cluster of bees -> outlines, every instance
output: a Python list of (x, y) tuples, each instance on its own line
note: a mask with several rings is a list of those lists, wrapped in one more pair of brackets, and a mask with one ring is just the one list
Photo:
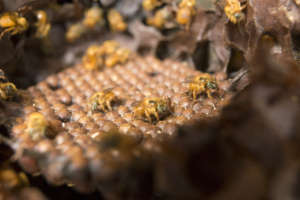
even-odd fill
[[(172, 114), (172, 104), (170, 99), (165, 97), (147, 97), (140, 102), (133, 110), (133, 116), (138, 119), (151, 123), (159, 121)], [(186, 83), (188, 83), (188, 88), (187, 95), (190, 96), (193, 100), (197, 100), (202, 94), (208, 98), (214, 98), (214, 94), (218, 93), (218, 86), (216, 80), (212, 75), (205, 73), (192, 77), (187, 78)], [(107, 89), (103, 91), (95, 93), (88, 101), (89, 107), (92, 112), (98, 111), (103, 112), (111, 111), (113, 109), (111, 105), (118, 101), (118, 97), (114, 94), (112, 89)]]
[(130, 56), (130, 50), (126, 48), (122, 48), (118, 42), (109, 40), (105, 42), (101, 45), (92, 45), (86, 50), (85, 54), (82, 59), (83, 66), (87, 69), (90, 70), (94, 70), (101, 69), (104, 67), (112, 67), (118, 64), (122, 64), (126, 63)]
[[(80, 21), (74, 24), (69, 27), (66, 33), (66, 37), (67, 41), (72, 42), (78, 39), (84, 34), (90, 31), (103, 26), (105, 23), (105, 19), (103, 10), (98, 6), (93, 6), (85, 11), (84, 16), (84, 18)], [(107, 14), (107, 20), (109, 24), (110, 29), (115, 32), (122, 32), (126, 30), (127, 28), (127, 24), (120, 13), (116, 10), (114, 9), (110, 9)]]
[(2, 70), (0, 70), (0, 99), (3, 100), (11, 100), (17, 96), (18, 91), (16, 87), (13, 83), (8, 81)]
[(234, 24), (235, 24), (239, 23), (245, 19), (245, 15), (242, 11), (246, 8), (246, 5), (242, 5), (240, 1), (238, 0), (226, 0), (226, 4), (224, 8), (224, 11), (229, 20)]
[(149, 15), (146, 20), (148, 25), (154, 26), (155, 27), (159, 29), (167, 29), (176, 27), (179, 25), (183, 26), (187, 29), (188, 29), (193, 19), (193, 18), (196, 14), (196, 1), (194, 0), (181, 0), (179, 4), (178, 5), (171, 1), (155, 0), (144, 0), (143, 2), (143, 6), (144, 10), (148, 12)]
[[(21, 12), (13, 11), (9, 12), (7, 12), (3, 13), (0, 17), (0, 25), (1, 29), (3, 29), (0, 35), (0, 38), (7, 34), (12, 35), (20, 34), (28, 30), (31, 24), (27, 21), (29, 20), (25, 18)], [(42, 10), (38, 10), (34, 12), (36, 20), (36, 22), (32, 24), (36, 30), (35, 35), (35, 37), (40, 38), (46, 38), (51, 28), (51, 24), (49, 22), (48, 17), (46, 12)]]

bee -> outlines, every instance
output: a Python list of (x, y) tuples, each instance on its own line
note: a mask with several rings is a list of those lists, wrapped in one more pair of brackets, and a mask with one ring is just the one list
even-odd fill
[(115, 41), (111, 40), (109, 40), (104, 42), (101, 46), (93, 45), (88, 48), (85, 54), (82, 59), (83, 65), (86, 69), (92, 70), (99, 69), (103, 68), (104, 66), (108, 67), (112, 67), (118, 64), (124, 64), (129, 58), (131, 53), (129, 49), (123, 48)]
[(163, 8), (156, 11), (153, 17), (151, 17), (147, 18), (147, 24), (150, 24), (148, 25), (153, 26), (159, 29), (161, 29), (165, 28), (165, 26), (173, 17), (170, 12), (167, 8)]
[(133, 111), (133, 116), (136, 118), (141, 119), (148, 122), (152, 123), (153, 122), (158, 121), (171, 114), (171, 102), (169, 98), (149, 97), (147, 98), (145, 98)]
[(241, 2), (238, 0), (227, 0), (226, 3), (226, 7), (225, 5), (224, 10), (226, 15), (232, 23), (236, 24), (244, 20), (245, 18), (245, 14), (241, 12), (246, 8), (246, 5), (241, 5)]
[(10, 33), (10, 35), (15, 35), (23, 32), (27, 30), (29, 26), (27, 19), (21, 16), (20, 16), (18, 12), (7, 12), (0, 16), (0, 27), (4, 29), (1, 33), (0, 36), (1, 39), (6, 33)]
[(153, 9), (162, 5), (162, 1), (160, 0), (144, 0), (142, 4), (144, 9), (147, 11), (152, 11)]
[(29, 185), (29, 182), (27, 177), (23, 172), (17, 173), (14, 170), (7, 168), (0, 170), (0, 180), (1, 184), (7, 188), (8, 189), (13, 189)]
[(95, 70), (101, 68), (103, 68), (102, 67), (104, 63), (102, 56), (101, 58), (102, 51), (101, 47), (97, 45), (91, 45), (87, 50), (84, 56), (83, 57), (82, 62), (85, 68), (89, 70)]
[(87, 32), (87, 30), (85, 26), (80, 22), (76, 23), (70, 26), (67, 31), (65, 36), (67, 41), (70, 42), (72, 42), (76, 40), (82, 36), (80, 35), (82, 35)]
[(177, 23), (181, 24), (182, 25), (186, 26), (187, 29), (191, 23), (193, 16), (195, 16), (196, 12), (195, 5), (196, 7), (196, 3), (195, 0), (182, 0), (180, 4), (179, 5), (179, 9), (177, 11), (176, 15), (176, 19)]
[(130, 51), (128, 49), (122, 48), (118, 48), (120, 49), (117, 49), (115, 53), (112, 54), (107, 56), (105, 60), (105, 66), (110, 67), (112, 67), (118, 64), (124, 64), (128, 59), (130, 55)]
[(27, 129), (26, 127), (26, 132), (31, 136), (33, 140), (38, 140), (47, 135), (47, 131), (49, 130), (49, 124), (45, 117), (45, 116), (38, 112), (34, 112), (29, 115), (27, 120), (26, 123)]
[(121, 45), (117, 42), (113, 40), (108, 40), (106, 41), (102, 44), (103, 53), (104, 51), (105, 53), (106, 54), (113, 54), (120, 46)]
[(218, 88), (218, 86), (214, 77), (211, 75), (207, 73), (203, 73), (192, 78), (194, 79), (186, 81), (189, 83), (188, 88), (188, 92), (193, 98), (193, 100), (196, 100), (199, 95), (204, 93), (205, 94), (206, 94), (208, 98), (213, 98), (212, 95), (212, 93), (216, 92), (216, 91)]
[(127, 29), (127, 25), (122, 16), (119, 12), (113, 9), (109, 11), (108, 15), (108, 19), (111, 30), (114, 31), (121, 32), (126, 30)]
[(38, 38), (43, 38), (47, 37), (49, 32), (51, 28), (51, 25), (48, 20), (47, 14), (46, 12), (42, 10), (39, 10), (35, 12), (37, 19), (37, 23), (36, 21), (35, 25), (37, 28), (37, 30), (35, 36)]
[(184, 8), (184, 7), (192, 9), (194, 9), (196, 5), (196, 0), (182, 0), (179, 5), (179, 8)]
[(0, 83), (0, 99), (5, 100), (9, 100), (13, 98), (17, 95), (18, 91), (16, 87), (13, 83), (9, 82), (4, 82), (6, 83)]
[(82, 22), (84, 26), (89, 28), (93, 28), (98, 24), (104, 24), (103, 13), (102, 9), (97, 6), (94, 6), (86, 11), (85, 10), (84, 19), (83, 18)]
[(91, 111), (93, 112), (98, 111), (107, 112), (112, 110), (112, 104), (117, 102), (118, 99), (117, 98), (114, 93), (113, 93), (111, 88), (105, 90), (104, 91), (95, 93), (89, 100), (89, 106)]

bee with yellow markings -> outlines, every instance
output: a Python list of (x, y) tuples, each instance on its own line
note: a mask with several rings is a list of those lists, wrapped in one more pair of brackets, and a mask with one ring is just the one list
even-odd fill
[(82, 62), (85, 68), (89, 70), (95, 70), (103, 67), (104, 62), (102, 57), (101, 54), (102, 51), (100, 46), (95, 45), (91, 45), (87, 50), (84, 56), (83, 57)]
[(45, 117), (45, 116), (38, 112), (34, 112), (29, 115), (28, 118), (26, 122), (27, 127), (26, 132), (31, 136), (33, 140), (38, 140), (42, 138), (47, 135), (47, 131), (49, 130), (49, 124)]
[(149, 17), (147, 19), (147, 24), (150, 24), (148, 25), (153, 26), (159, 29), (161, 29), (165, 28), (166, 24), (172, 21), (173, 17), (172, 14), (168, 8), (164, 8), (157, 10), (154, 15), (155, 16)]
[(129, 58), (131, 53), (129, 49), (124, 48), (120, 47), (120, 44), (115, 41), (111, 40), (109, 40), (104, 42), (101, 46), (97, 45), (93, 45), (88, 48), (84, 56), (83, 57), (82, 62), (84, 67), (89, 70), (94, 70), (101, 69), (104, 67), (113, 67), (118, 64), (124, 64)]
[(97, 6), (94, 6), (86, 11), (85, 10), (84, 19), (82, 21), (83, 25), (88, 28), (94, 28), (97, 24), (102, 25), (104, 22), (103, 16), (103, 12), (102, 9)]
[(108, 55), (105, 60), (105, 65), (108, 67), (112, 67), (118, 64), (124, 64), (128, 59), (130, 55), (130, 53), (129, 49), (122, 48), (118, 48), (120, 49), (117, 49), (115, 53)]
[(212, 93), (216, 92), (218, 88), (217, 82), (213, 76), (207, 73), (204, 73), (193, 77), (189, 77), (187, 81), (189, 83), (188, 88), (188, 94), (192, 96), (193, 100), (196, 100), (199, 95), (203, 94), (207, 95), (208, 98), (213, 98)]
[(67, 31), (65, 36), (67, 41), (69, 42), (73, 42), (82, 36), (87, 30), (85, 26), (80, 22), (78, 23), (76, 23), (70, 26)]
[(155, 8), (161, 6), (163, 2), (160, 0), (144, 0), (142, 4), (144, 9), (147, 11), (151, 11)]
[(103, 90), (105, 91), (95, 93), (89, 100), (89, 105), (90, 109), (92, 112), (99, 111), (105, 112), (113, 110), (112, 109), (112, 104), (118, 100), (114, 93), (113, 94), (111, 87), (110, 89)]
[(182, 0), (179, 5), (179, 9), (177, 11), (176, 15), (176, 19), (177, 23), (181, 24), (182, 25), (186, 26), (186, 28), (189, 28), (190, 24), (191, 24), (192, 20), (196, 13), (196, 1), (194, 0)]
[(127, 29), (127, 25), (122, 16), (117, 10), (116, 10), (113, 9), (109, 11), (108, 16), (108, 20), (110, 27), (112, 31), (121, 32), (126, 30)]
[(16, 87), (13, 83), (9, 82), (4, 82), (6, 83), (0, 83), (0, 98), (3, 100), (9, 100), (15, 97), (16, 96), (17, 96), (18, 91)]
[(133, 115), (135, 118), (143, 120), (151, 123), (156, 122), (167, 116), (171, 113), (172, 108), (171, 107), (171, 102), (169, 98), (149, 97), (143, 100), (133, 111)]
[(224, 11), (229, 20), (233, 23), (236, 24), (244, 20), (245, 19), (245, 15), (242, 11), (246, 8), (246, 5), (241, 5), (241, 2), (238, 0), (226, 0), (226, 6), (224, 7)]
[(42, 10), (39, 10), (35, 12), (37, 19), (37, 23), (36, 21), (35, 25), (37, 29), (35, 36), (38, 38), (45, 38), (47, 37), (49, 32), (51, 28), (51, 25), (48, 20), (47, 14), (46, 12)]
[(29, 182), (27, 176), (22, 172), (18, 173), (13, 170), (8, 168), (3, 168), (5, 169), (0, 169), (0, 181), (2, 185), (8, 189), (15, 189), (20, 187), (29, 186)]
[(7, 12), (3, 14), (2, 14), (0, 18), (0, 27), (4, 29), (1, 33), (0, 36), (1, 39), (6, 33), (9, 33), (11, 35), (15, 35), (23, 32), (27, 30), (29, 26), (27, 19), (21, 16), (20, 16), (18, 12)]

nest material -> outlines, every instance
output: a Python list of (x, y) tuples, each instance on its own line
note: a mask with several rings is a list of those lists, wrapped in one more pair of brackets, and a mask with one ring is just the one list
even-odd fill
[[(218, 73), (216, 76), (219, 87), (224, 91), (220, 96), (213, 99), (202, 97), (195, 102), (187, 94), (184, 82), (187, 77), (201, 73), (184, 64), (169, 60), (162, 62), (152, 57), (141, 58), (137, 57), (123, 66), (118, 66), (100, 71), (88, 71), (81, 64), (49, 77), (35, 86), (28, 89), (32, 101), (23, 104), (21, 117), (16, 120), (16, 124), (12, 128), (13, 146), (17, 152), (16, 155), (21, 165), (29, 173), (42, 173), (51, 182), (55, 184), (69, 183), (74, 185), (78, 190), (88, 192), (97, 187), (101, 189), (107, 180), (112, 178), (119, 171), (125, 170), (124, 174), (128, 173), (128, 166), (139, 166), (143, 169), (152, 165), (145, 154), (137, 155), (135, 151), (140, 152), (145, 152), (144, 144), (149, 140), (161, 140), (166, 137), (172, 136), (176, 131), (178, 125), (186, 124), (199, 119), (207, 119), (218, 115), (221, 107), (226, 104), (232, 95), (228, 90), (231, 82)], [(136, 104), (144, 98), (153, 97), (169, 97), (172, 102), (173, 111), (171, 115), (155, 124), (148, 123), (134, 118), (132, 112)], [(33, 140), (26, 132), (26, 116), (34, 112), (40, 112), (47, 118), (52, 130), (57, 134), (54, 139), (47, 138), (39, 140)], [(120, 101), (113, 105), (113, 110), (109, 112), (91, 112), (87, 100), (96, 92), (111, 88)], [(107, 150), (107, 146), (112, 146), (120, 155), (116, 157), (112, 152)], [(130, 177), (134, 182), (136, 178)], [(115, 132), (124, 134), (120, 135)]]

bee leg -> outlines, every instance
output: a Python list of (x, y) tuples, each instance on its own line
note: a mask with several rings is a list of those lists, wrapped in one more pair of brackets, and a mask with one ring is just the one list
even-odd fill
[(1, 32), (0, 37), (0, 39), (7, 33), (13, 30), (12, 26), (11, 28), (8, 28)]
[(207, 93), (207, 97), (211, 99), (213, 98), (210, 91), (209, 90), (205, 93)]
[(197, 94), (196, 90), (193, 90), (193, 100), (196, 100), (197, 96)]
[(110, 112), (112, 110), (111, 103), (111, 101), (109, 100), (106, 101), (106, 106)]
[(104, 104), (101, 104), (101, 110), (104, 112), (106, 112), (106, 108)]
[(0, 98), (4, 100), (8, 99), (7, 98), (7, 95), (5, 93), (1, 88), (0, 90)]
[(151, 124), (152, 122), (152, 120), (151, 115), (146, 109), (145, 112), (146, 117)]
[(154, 115), (157, 121), (161, 120), (160, 119), (159, 116), (157, 112), (155, 112)]

